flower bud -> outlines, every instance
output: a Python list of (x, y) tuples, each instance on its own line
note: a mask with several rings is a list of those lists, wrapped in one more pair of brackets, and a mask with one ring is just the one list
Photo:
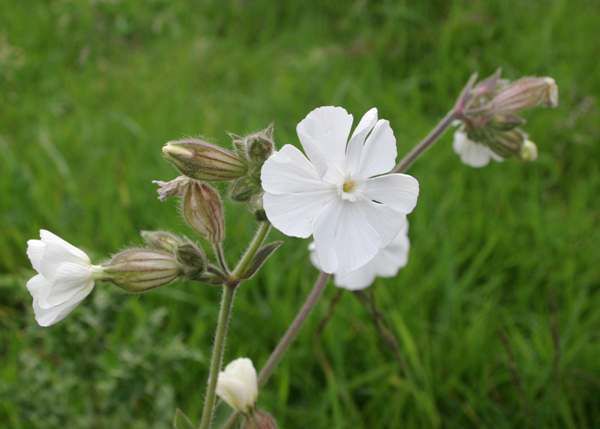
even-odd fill
[(524, 77), (510, 84), (498, 92), (491, 102), (491, 108), (496, 114), (515, 113), (525, 109), (539, 106), (550, 107), (558, 107), (558, 88), (554, 79), (547, 77)]
[(178, 246), (176, 250), (176, 257), (178, 262), (182, 265), (184, 274), (189, 278), (198, 278), (205, 272), (207, 265), (207, 259), (203, 250), (190, 241), (186, 243)]
[(251, 413), (254, 409), (258, 394), (258, 387), (256, 371), (251, 360), (247, 358), (238, 358), (227, 365), (224, 370), (219, 373), (216, 390), (217, 395), (223, 399), (228, 405), (237, 411), (246, 414)]
[(536, 144), (529, 140), (525, 140), (521, 148), (520, 154), (520, 158), (524, 161), (535, 161), (538, 156), (538, 152)]
[(242, 176), (247, 172), (247, 166), (243, 159), (232, 151), (222, 148), (199, 139), (190, 139), (168, 142), (162, 149), (164, 155), (181, 173), (191, 178), (208, 181), (226, 181), (233, 180)]
[(104, 265), (104, 273), (107, 275), (108, 279), (118, 286), (130, 292), (143, 292), (169, 283), (182, 274), (182, 267), (177, 261), (173, 254), (160, 250), (140, 248), (131, 248), (123, 251), (115, 255), (108, 263)]
[(242, 426), (243, 429), (276, 429), (278, 428), (277, 424), (275, 420), (270, 414), (266, 412), (261, 410), (257, 410), (250, 415), (246, 416), (244, 422)]
[(237, 180), (232, 183), (229, 189), (229, 194), (232, 200), (239, 202), (247, 202), (251, 200), (254, 195), (256, 195), (262, 191), (260, 184), (255, 178), (247, 176), (248, 177), (243, 177)]
[(222, 202), (217, 191), (209, 185), (191, 179), (185, 189), (182, 201), (182, 213), (188, 224), (206, 239), (212, 243), (218, 243), (224, 240), (224, 218)]
[(186, 242), (183, 238), (179, 237), (174, 234), (164, 231), (141, 231), (141, 235), (146, 244), (151, 248), (168, 252), (174, 254), (178, 247), (179, 246)]
[(260, 166), (273, 152), (275, 145), (273, 138), (274, 127), (271, 123), (268, 127), (262, 130), (243, 137), (234, 134), (230, 134), (234, 145), (238, 151), (240, 153), (251, 162), (258, 162)]

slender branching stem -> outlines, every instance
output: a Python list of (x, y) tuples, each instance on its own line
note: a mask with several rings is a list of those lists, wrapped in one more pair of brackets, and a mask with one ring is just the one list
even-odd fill
[(224, 251), (222, 241), (213, 245), (215, 255), (218, 263), (221, 269), (226, 275), (230, 275), (230, 271), (224, 254)]
[(209, 429), (212, 419), (216, 396), (216, 388), (218, 377), (222, 363), (229, 320), (233, 303), (235, 292), (235, 286), (223, 285), (222, 290), (222, 295), (217, 325), (211, 358), (207, 388), (202, 416), (199, 429)]
[(233, 272), (229, 275), (229, 270), (226, 263), (222, 246), (218, 245), (215, 246), (215, 253), (221, 267), (228, 275), (228, 279), (222, 287), (223, 289), (209, 371), (205, 400), (201, 419), (199, 429), (209, 429), (212, 421), (216, 399), (216, 388), (219, 374), (222, 364), (229, 321), (236, 289), (241, 281), (239, 277), (247, 268), (254, 258), (257, 252), (267, 236), (271, 225), (267, 222), (262, 222), (256, 232), (249, 246), (240, 259)]
[(427, 135), (424, 139), (419, 142), (414, 148), (405, 155), (392, 171), (394, 173), (404, 173), (414, 163), (419, 156), (436, 142), (452, 124), (454, 120), (459, 119), (462, 115), (465, 108), (471, 96), (471, 91), (477, 78), (477, 74), (473, 74), (463, 89), (460, 95), (456, 101), (453, 107), (437, 124)]
[[(321, 271), (304, 303), (298, 312), (296, 316), (275, 348), (269, 357), (266, 364), (261, 370), (258, 377), (259, 386), (263, 386), (268, 380), (285, 353), (297, 336), (304, 322), (320, 298), (330, 276), (331, 275)], [(223, 429), (231, 429), (235, 424), (239, 413), (232, 413), (223, 426)]]

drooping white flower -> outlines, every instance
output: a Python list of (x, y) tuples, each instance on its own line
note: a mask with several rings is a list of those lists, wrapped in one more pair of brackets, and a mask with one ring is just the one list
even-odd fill
[(39, 273), (28, 281), (26, 286), (33, 298), (33, 307), (37, 323), (41, 326), (50, 326), (62, 320), (84, 299), (89, 295), (94, 286), (94, 279), (100, 276), (103, 267), (92, 265), (86, 253), (47, 230), (40, 230), (40, 240), (28, 240), (27, 254), (33, 267)]
[(489, 164), (490, 160), (501, 162), (504, 159), (502, 158), (488, 147), (484, 145), (469, 139), (466, 132), (462, 128), (458, 128), (454, 133), (453, 148), (460, 158), (463, 163), (472, 167), (479, 168), (483, 167)]
[(373, 108), (364, 115), (350, 137), (353, 118), (344, 108), (327, 106), (314, 109), (297, 125), (297, 133), (307, 156), (293, 146), (287, 145), (270, 157), (263, 165), (261, 176), (264, 191), (263, 204), (268, 220), (285, 235), (306, 238), (313, 235), (316, 254), (324, 271), (330, 273), (341, 273), (355, 270), (368, 262), (397, 236), (405, 222), (405, 215), (411, 212), (416, 205), (419, 189), (417, 179), (405, 174), (387, 173), (394, 168), (397, 153), (395, 137), (387, 120), (378, 120), (377, 110)]
[(251, 360), (247, 358), (238, 358), (228, 364), (223, 371), (219, 373), (217, 384), (216, 393), (220, 397), (230, 406), (237, 411), (243, 413), (247, 413), (254, 408), (258, 394), (257, 374), (255, 369)]
[[(347, 273), (337, 274), (334, 275), (334, 284), (338, 287), (350, 290), (359, 290), (369, 287), (377, 277), (392, 277), (396, 276), (399, 270), (407, 264), (409, 252), (410, 244), (408, 236), (408, 221), (401, 232), (385, 247), (379, 251), (373, 259), (363, 266), (356, 270)], [(319, 263), (314, 250), (314, 242), (309, 247), (311, 259), (314, 266), (320, 270)]]

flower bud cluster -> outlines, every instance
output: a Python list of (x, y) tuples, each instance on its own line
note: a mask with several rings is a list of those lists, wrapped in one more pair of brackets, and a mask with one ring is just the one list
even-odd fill
[[(187, 139), (168, 142), (163, 148), (163, 154), (182, 174), (188, 178), (209, 182), (214, 181), (222, 181), (231, 182), (229, 189), (229, 195), (234, 201), (251, 203), (256, 210), (260, 209), (260, 195), (262, 191), (260, 177), (261, 168), (266, 159), (273, 153), (275, 146), (273, 138), (273, 124), (263, 130), (244, 136), (230, 134), (234, 150), (229, 150), (198, 139)], [(173, 195), (183, 195), (181, 187), (187, 185), (182, 177), (169, 182), (156, 182), (160, 185), (159, 196), (161, 200)]]
[[(465, 136), (461, 140), (481, 145), (491, 150), (491, 158), (496, 159), (515, 157), (525, 161), (531, 161), (537, 159), (537, 148), (522, 128), (526, 121), (520, 115), (522, 111), (539, 106), (544, 107), (558, 107), (558, 88), (554, 79), (547, 77), (524, 77), (512, 82), (502, 79), (498, 71), (491, 76), (475, 85), (471, 91), (470, 98), (458, 116), (460, 123), (459, 133)], [(472, 150), (469, 145), (458, 145), (465, 150)], [(460, 153), (461, 157), (468, 153)]]

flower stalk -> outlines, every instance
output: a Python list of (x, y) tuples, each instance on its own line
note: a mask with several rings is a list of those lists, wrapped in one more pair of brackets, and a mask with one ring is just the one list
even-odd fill
[(229, 321), (235, 293), (235, 286), (229, 285), (223, 285), (222, 295), (217, 325), (212, 353), (206, 395), (199, 429), (209, 429), (213, 415), (216, 396), (216, 389), (218, 377), (222, 363), (225, 344)]
[[(241, 281), (240, 276), (248, 267), (268, 234), (270, 227), (269, 222), (262, 222), (255, 234), (248, 248), (241, 258), (226, 282), (223, 285), (223, 290), (213, 348), (207, 385), (207, 389), (199, 429), (209, 429), (213, 417), (216, 398), (216, 390), (218, 378), (222, 363), (229, 321), (236, 289)], [(225, 270), (227, 267), (221, 246), (216, 246), (215, 251)]]

